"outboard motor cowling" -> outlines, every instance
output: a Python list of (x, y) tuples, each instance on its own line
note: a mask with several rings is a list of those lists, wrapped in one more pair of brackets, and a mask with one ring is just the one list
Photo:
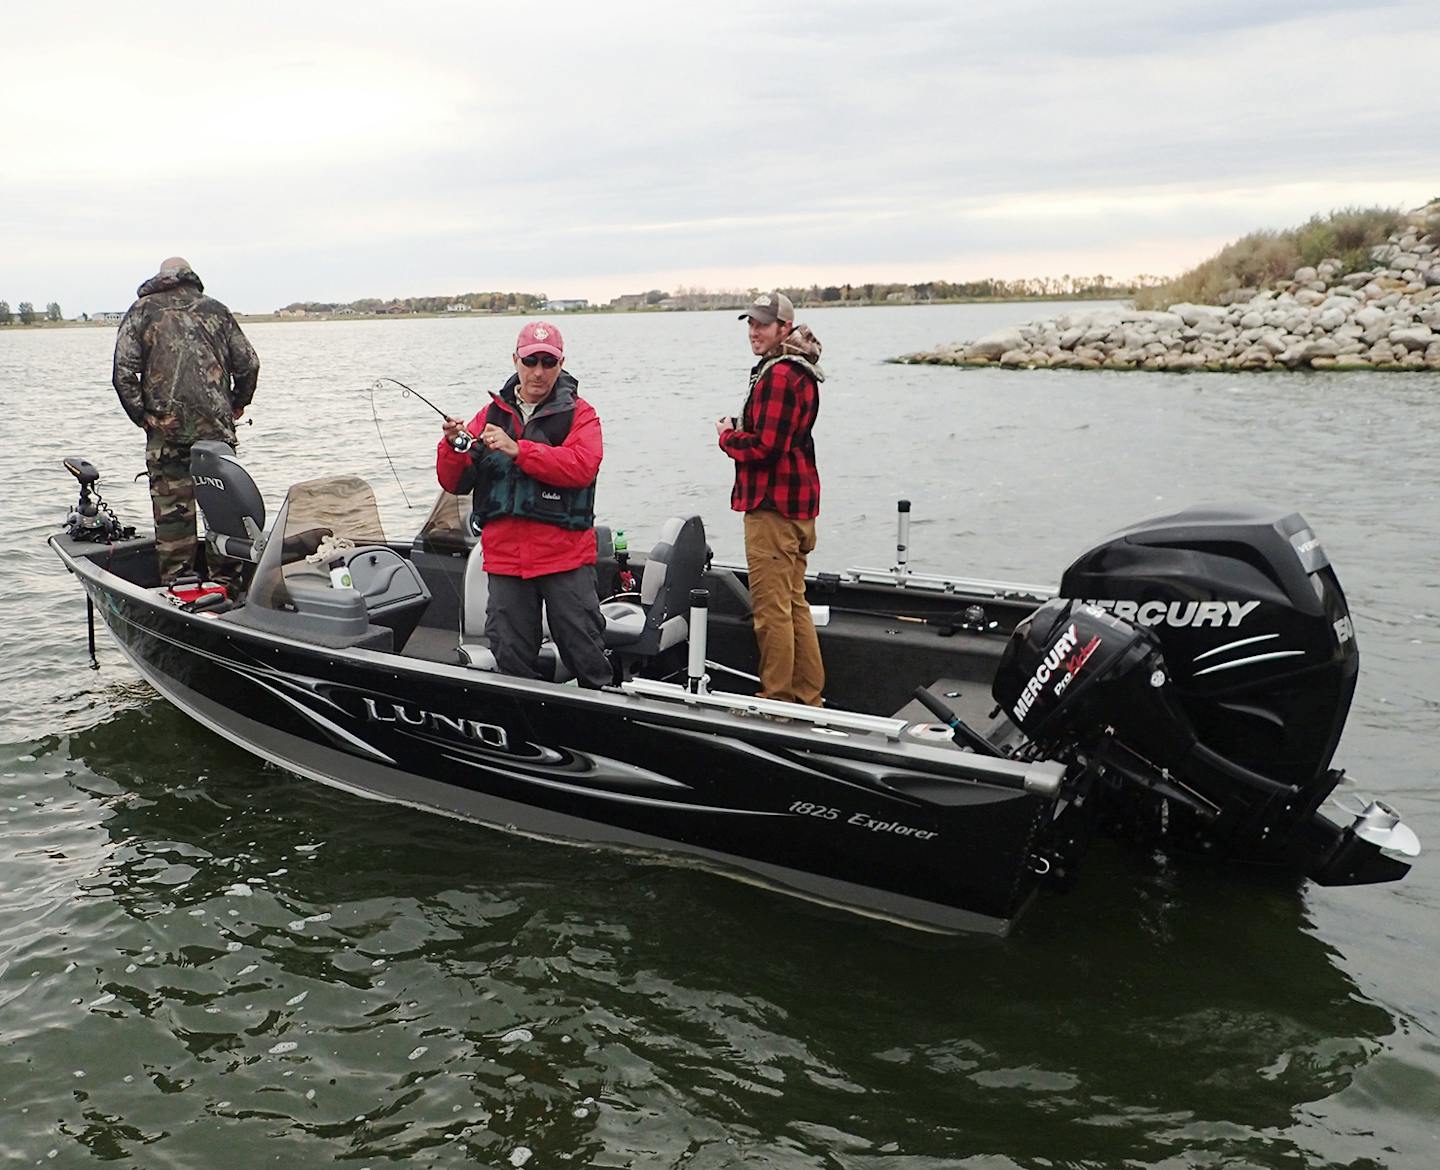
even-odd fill
[(1192, 509), (1146, 521), (1116, 533), (1078, 558), (1062, 577), (1061, 595), (1017, 627), (996, 676), (993, 694), (1029, 741), (1028, 753), (1067, 757), (1111, 782), (1101, 789), (1105, 815), (1142, 840), (1162, 835), (1166, 844), (1224, 856), (1290, 866), (1328, 884), (1392, 880), (1409, 868), (1391, 846), (1413, 842), (1413, 834), (1374, 829), (1391, 811), (1373, 806), (1345, 828), (1318, 811), (1343, 775), (1331, 767), (1358, 676), (1358, 652), (1344, 594), (1317, 538), (1301, 516), (1252, 507)]
[(1085, 729), (1112, 723), (1118, 713), (1145, 705), (1153, 690), (1149, 677), (1161, 667), (1159, 646), (1152, 636), (1094, 606), (1055, 598), (1018, 624), (996, 670), (992, 692), (1007, 714), (1031, 741), (1051, 746), (1084, 733)]
[(1305, 789), (1325, 773), (1339, 741), (1358, 677), (1358, 652), (1344, 594), (1317, 537), (1300, 515), (1252, 507), (1195, 508), (1145, 521), (1118, 532), (1079, 557), (1062, 576), (1060, 595), (1085, 600), (1156, 634), (1176, 688), (1178, 700), (1204, 743), (1224, 756), (1282, 782)]

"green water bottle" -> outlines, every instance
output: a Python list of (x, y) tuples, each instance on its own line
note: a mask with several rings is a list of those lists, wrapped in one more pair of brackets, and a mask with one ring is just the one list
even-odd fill
[(628, 541), (623, 530), (617, 530), (614, 536), (613, 544), (618, 570), (619, 586), (622, 593), (630, 593), (635, 591), (635, 581), (633, 572), (628, 568)]

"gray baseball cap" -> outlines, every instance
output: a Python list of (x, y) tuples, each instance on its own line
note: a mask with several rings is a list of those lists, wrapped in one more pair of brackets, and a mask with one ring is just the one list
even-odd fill
[(757, 295), (749, 307), (739, 315), (739, 319), (744, 320), (751, 319), (763, 325), (768, 325), (778, 320), (793, 323), (794, 319), (793, 304), (785, 294), (776, 291)]

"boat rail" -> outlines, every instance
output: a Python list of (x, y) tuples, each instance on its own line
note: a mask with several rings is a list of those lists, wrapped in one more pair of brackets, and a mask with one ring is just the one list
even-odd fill
[(682, 685), (641, 678), (636, 678), (620, 684), (620, 691), (638, 697), (670, 701), (743, 715), (759, 715), (775, 717), (820, 728), (860, 732), (882, 735), (888, 740), (897, 742), (910, 723), (903, 719), (813, 707), (777, 700), (723, 693), (693, 692)]
[(1056, 592), (1053, 588), (1036, 584), (972, 578), (960, 578), (869, 567), (851, 567), (843, 570), (843, 577), (853, 583), (880, 584), (933, 592), (963, 594), (984, 594), (997, 599), (1045, 601), (1055, 596)]
[[(842, 570), (840, 577), (848, 582), (862, 584), (880, 584), (948, 594), (981, 594), (1001, 599), (1043, 602), (1057, 595), (1055, 587), (1031, 583), (917, 573), (906, 570), (853, 566)], [(711, 564), (712, 569), (748, 573), (748, 566), (741, 562), (717, 560)], [(806, 573), (806, 581), (812, 583), (818, 580), (818, 574)]]

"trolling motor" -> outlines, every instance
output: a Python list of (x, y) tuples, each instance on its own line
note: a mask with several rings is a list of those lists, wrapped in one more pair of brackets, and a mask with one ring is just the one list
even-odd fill
[[(107, 544), (134, 538), (134, 526), (123, 526), (98, 491), (99, 472), (89, 461), (79, 457), (66, 457), (62, 463), (79, 483), (79, 497), (65, 518), (63, 529), (68, 538), (77, 542)], [(94, 603), (87, 591), (86, 600), (89, 664), (91, 669), (99, 671), (94, 628)]]
[(79, 457), (68, 457), (63, 460), (64, 467), (79, 481), (79, 498), (67, 515), (63, 525), (66, 534), (71, 540), (95, 543), (109, 543), (132, 538), (135, 534), (134, 526), (122, 526), (113, 511), (100, 494), (97, 487), (99, 473), (89, 461)]

